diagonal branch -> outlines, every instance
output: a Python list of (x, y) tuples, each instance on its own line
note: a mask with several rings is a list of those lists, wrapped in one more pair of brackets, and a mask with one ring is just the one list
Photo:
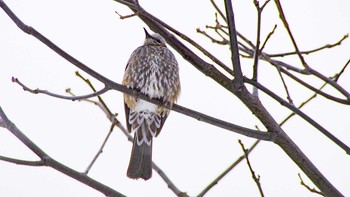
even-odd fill
[(251, 80), (247, 78), (245, 78), (245, 82), (254, 86), (261, 90), (277, 101), (282, 105), (288, 108), (292, 111), (299, 115), (302, 118), (308, 122), (326, 136), (341, 148), (348, 154), (350, 154), (350, 147), (343, 142), (326, 129), (323, 127), (317, 122), (297, 108), (293, 105), (289, 103), (270, 90), (259, 83)]
[[(14, 135), (33, 152), (41, 159), (42, 165), (48, 166), (54, 169), (91, 187), (102, 193), (107, 196), (124, 196), (124, 195), (97, 181), (89, 177), (82, 173), (76, 171), (60, 163), (52, 158), (48, 155), (33, 142), (22, 132), (9, 120), (4, 112), (0, 106), (0, 116), (5, 124), (6, 129), (10, 131)], [(10, 162), (17, 162), (23, 165), (25, 163), (29, 164), (32, 162), (27, 162), (18, 160), (14, 160), (9, 158), (2, 157), (2, 160)], [(0, 3), (1, 5), (1, 0)]]
[(242, 149), (244, 153), (247, 164), (252, 175), (252, 177), (257, 186), (262, 197), (264, 197), (264, 195), (261, 185), (260, 181), (260, 177), (258, 174), (258, 178), (256, 175), (251, 165), (248, 155), (247, 151), (249, 150), (245, 149), (244, 145), (240, 139), (239, 141), (238, 141), (241, 146)]
[(304, 59), (304, 58), (299, 49), (292, 33), (287, 20), (284, 13), (282, 6), (280, 2), (280, 0), (275, 0), (275, 3), (277, 7), (279, 14), (280, 18), (282, 21), (289, 35), (294, 47), (299, 58), (303, 66), (307, 69), (309, 68), (309, 67)]
[(300, 184), (310, 191), (310, 192), (321, 195), (321, 196), (325, 196), (323, 193), (314, 188), (312, 188), (304, 182), (299, 172), (298, 175), (298, 176), (300, 180)]
[[(198, 196), (198, 197), (202, 197), (203, 196), (214, 186), (225, 176), (245, 158), (245, 156), (244, 154), (237, 158), (235, 162), (233, 163), (223, 172), (206, 187)], [(311, 96), (298, 106), (298, 110), (302, 108), (317, 96), (317, 94), (315, 94)], [(249, 155), (251, 151), (253, 151), (261, 141), (257, 139), (249, 149), (247, 149), (247, 154)], [(280, 126), (282, 126), (290, 119), (297, 114), (293, 112), (291, 114), (287, 116), (284, 120), (279, 123)], [(319, 88), (320, 89), (321, 89), (325, 87), (326, 83)], [(340, 72), (340, 75), (335, 75), (340, 77), (340, 76), (342, 72)]]
[(93, 165), (96, 161), (98, 157), (102, 154), (104, 148), (111, 134), (112, 133), (115, 126), (114, 120), (106, 137), (97, 153), (86, 169), (84, 172), (84, 174), (88, 174), (88, 173)]

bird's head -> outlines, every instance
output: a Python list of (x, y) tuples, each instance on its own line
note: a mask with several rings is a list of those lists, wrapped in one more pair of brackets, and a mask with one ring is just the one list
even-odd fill
[(166, 43), (164, 38), (160, 35), (156, 33), (155, 33), (151, 35), (149, 34), (145, 28), (144, 29), (146, 36), (144, 43), (144, 45), (161, 46), (166, 47)]

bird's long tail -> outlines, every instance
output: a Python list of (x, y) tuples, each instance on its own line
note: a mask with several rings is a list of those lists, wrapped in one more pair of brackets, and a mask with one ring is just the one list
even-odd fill
[(138, 141), (137, 132), (135, 132), (132, 150), (129, 165), (127, 172), (127, 176), (130, 178), (136, 179), (141, 178), (145, 180), (148, 180), (152, 175), (152, 136), (149, 144), (144, 142), (140, 144)]

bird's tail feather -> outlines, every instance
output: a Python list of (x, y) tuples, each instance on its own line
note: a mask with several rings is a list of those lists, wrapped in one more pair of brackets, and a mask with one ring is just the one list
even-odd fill
[(135, 132), (132, 151), (128, 169), (127, 172), (127, 176), (130, 178), (136, 179), (141, 178), (145, 180), (148, 180), (152, 175), (152, 140), (151, 138), (151, 143), (149, 145), (145, 142), (139, 145), (137, 142), (137, 132)]

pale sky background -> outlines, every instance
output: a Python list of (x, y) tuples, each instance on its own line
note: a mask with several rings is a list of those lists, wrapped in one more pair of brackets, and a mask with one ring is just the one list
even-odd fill
[[(11, 82), (11, 76), (17, 77), (29, 87), (45, 89), (62, 95), (67, 87), (77, 94), (88, 94), (91, 90), (73, 73), (78, 69), (53, 52), (33, 37), (27, 35), (18, 28), (1, 9), (0, 14), (0, 105), (8, 116), (24, 133), (53, 158), (79, 171), (84, 171), (96, 153), (108, 131), (110, 123), (100, 109), (91, 104), (57, 99), (43, 95), (32, 95)], [(100, 1), (94, 0), (55, 1), (33, 0), (6, 0), (7, 5), (28, 25), (32, 26), (60, 47), (96, 71), (117, 82), (121, 82), (126, 63), (132, 51), (143, 43), (144, 37), (143, 27), (148, 27), (136, 17), (121, 21), (114, 11), (127, 15), (131, 13), (128, 8), (111, 0)], [(194, 197), (243, 153), (237, 139), (242, 139), (247, 148), (254, 140), (195, 120), (172, 111), (159, 137), (154, 141), (153, 158), (180, 190)], [(338, 41), (342, 36), (350, 32), (350, 0), (327, 1), (323, 0), (295, 1), (282, 1), (286, 16), (301, 50), (307, 50)], [(179, 61), (182, 87), (182, 93), (179, 104), (236, 124), (252, 128), (256, 125), (263, 129), (260, 123), (238, 99), (199, 72), (171, 48)], [(50, 168), (20, 166), (0, 161), (0, 197), (40, 196), (103, 196), (102, 194)], [(149, 181), (127, 179), (126, 174), (131, 148), (131, 144), (119, 130), (115, 129), (102, 154), (89, 173), (91, 177), (128, 196), (174, 196), (155, 171)], [(346, 196), (350, 196), (350, 159), (345, 153), (311, 126), (298, 118), (293, 118), (283, 128), (328, 179)], [(196, 33), (196, 28), (214, 24), (214, 10), (209, 1), (162, 1), (140, 0), (140, 4), (148, 11), (184, 33), (202, 45), (231, 67), (228, 47), (214, 45), (204, 37)], [(253, 168), (261, 177), (261, 183), (266, 196), (316, 196), (301, 186), (297, 174), (302, 172), (284, 152), (273, 143), (263, 142), (250, 156)], [(302, 110), (350, 146), (350, 110), (348, 106), (327, 102), (323, 97), (318, 97)], [(206, 196), (260, 196), (245, 161), (231, 172), (210, 191)], [(328, 76), (332, 76), (339, 71), (349, 58), (350, 41), (346, 40), (340, 47), (305, 57), (310, 66)], [(266, 48), (266, 53), (288, 52), (293, 49), (276, 11), (274, 2), (270, 2), (264, 11), (262, 27), (262, 38), (266, 36), (276, 23), (278, 27)], [(237, 29), (249, 39), (255, 42), (256, 26), (256, 13), (252, 1), (240, 0), (234, 2), (234, 6)], [(37, 158), (7, 130), (0, 128), (0, 155), (32, 160)], [(260, 81), (286, 99), (277, 71), (267, 64), (261, 63)], [(112, 91), (102, 96), (113, 112), (119, 113), (118, 119), (125, 123), (122, 96), (120, 92)], [(284, 119), (290, 112), (260, 92), (262, 102), (278, 122)], [(287, 80), (294, 103), (298, 105), (313, 94)], [(350, 92), (350, 72), (349, 67), (338, 82)], [(245, 76), (251, 77), (252, 60), (242, 60)], [(306, 78), (310, 83), (319, 88), (322, 82)], [(289, 63), (300, 65), (296, 58), (288, 58)], [(303, 173), (304, 182), (314, 186)], [(103, 87), (100, 83), (92, 80), (96, 87)], [(328, 87), (328, 92), (338, 95)]]

